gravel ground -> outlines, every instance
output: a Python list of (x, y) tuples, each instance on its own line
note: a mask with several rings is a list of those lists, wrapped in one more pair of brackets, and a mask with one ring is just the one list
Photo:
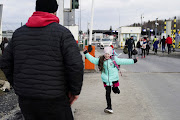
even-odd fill
[(13, 89), (11, 89), (11, 91), (4, 94), (0, 96), (0, 120), (23, 120), (20, 110), (18, 106), (18, 102), (17, 97), (15, 94)]

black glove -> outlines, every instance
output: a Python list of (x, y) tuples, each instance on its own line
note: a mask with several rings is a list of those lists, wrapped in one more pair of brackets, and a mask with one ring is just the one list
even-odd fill
[(113, 92), (116, 94), (120, 94), (120, 91), (118, 87), (112, 87)]
[(85, 52), (84, 50), (84, 54), (88, 53), (87, 49)]
[(134, 61), (135, 64), (137, 61), (137, 59), (133, 59)]

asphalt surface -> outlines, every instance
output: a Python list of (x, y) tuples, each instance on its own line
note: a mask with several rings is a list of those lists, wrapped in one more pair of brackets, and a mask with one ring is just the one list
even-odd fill
[[(179, 82), (180, 76), (180, 56), (179, 52), (173, 53), (169, 55), (166, 53), (162, 54), (161, 52), (158, 52), (158, 55), (153, 55), (153, 52), (151, 50), (151, 54), (144, 59), (139, 56), (138, 62), (133, 65), (122, 65), (121, 68), (123, 74), (122, 78), (120, 75), (120, 87), (121, 91), (120, 95), (112, 93), (112, 102), (114, 114), (107, 114), (103, 111), (106, 106), (105, 96), (105, 92), (100, 76), (101, 74), (96, 67), (97, 72), (89, 73), (85, 73), (84, 78), (84, 82), (82, 90), (80, 97), (76, 103), (72, 106), (75, 111), (75, 120), (107, 120), (111, 119), (116, 120), (179, 120), (180, 116), (180, 80)], [(17, 103), (17, 97), (12, 89), (12, 91), (1, 96), (0, 97), (0, 120), (23, 120), (22, 116)], [(103, 50), (96, 48), (96, 57), (103, 54)], [(126, 58), (129, 56), (122, 54), (119, 58)], [(117, 53), (122, 53), (122, 50), (116, 50)]]
[[(107, 120), (111, 119), (118, 120), (179, 120), (180, 118), (180, 83), (179, 79), (180, 79), (180, 53), (173, 53), (169, 55), (166, 53), (162, 54), (159, 50), (157, 55), (153, 55), (153, 51), (150, 51), (150, 55), (145, 58), (141, 58), (139, 55), (138, 63), (131, 65), (122, 65), (121, 68), (123, 75), (120, 79), (120, 83), (121, 95), (116, 95), (112, 94), (112, 101), (114, 113), (113, 115), (108, 115), (104, 113), (103, 114), (103, 110), (106, 106), (105, 97), (105, 91), (102, 86), (100, 75), (100, 73), (91, 73), (85, 74), (85, 83), (83, 87), (82, 94), (78, 102), (74, 105), (77, 109), (77, 113), (75, 115), (76, 120), (85, 120), (83, 119), (90, 120), (102, 120), (100, 119)], [(97, 48), (96, 50), (99, 52), (96, 56), (103, 55), (103, 50)], [(123, 58), (127, 58), (129, 56), (123, 54), (119, 57)], [(116, 50), (117, 53), (122, 53), (122, 50)]]

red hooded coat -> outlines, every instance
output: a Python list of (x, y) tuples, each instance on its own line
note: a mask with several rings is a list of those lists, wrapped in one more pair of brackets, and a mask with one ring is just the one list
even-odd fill
[(169, 37), (166, 39), (166, 43), (168, 44), (172, 44), (172, 39), (173, 38)]

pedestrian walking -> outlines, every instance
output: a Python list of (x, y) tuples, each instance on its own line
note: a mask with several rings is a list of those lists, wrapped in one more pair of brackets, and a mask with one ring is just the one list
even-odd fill
[(7, 38), (5, 36), (2, 40), (2, 42), (0, 46), (1, 46), (2, 53), (3, 55), (4, 50), (7, 46), (9, 42)]
[(153, 52), (154, 50), (154, 42), (157, 41), (156, 35), (153, 40)]
[(142, 55), (142, 47), (144, 40), (144, 38), (141, 38), (140, 44), (141, 46), (141, 57)]
[(171, 52), (172, 39), (168, 34), (168, 36), (166, 40), (167, 45), (168, 49), (168, 54), (172, 53)]
[(159, 40), (158, 39), (154, 42), (154, 46), (155, 52), (154, 54), (157, 54), (158, 44), (159, 44)]
[(142, 59), (144, 57), (145, 58), (146, 51), (146, 47), (147, 43), (145, 37), (142, 45)]
[(149, 55), (150, 45), (150, 41), (148, 37), (147, 40), (146, 49), (147, 55)]
[(11, 85), (14, 88), (15, 92), (18, 96), (18, 102), (25, 120), (73, 120), (73, 114), (72, 116), (71, 106), (78, 98), (81, 91), (82, 84), (83, 80), (83, 64), (82, 57), (73, 36), (70, 31), (66, 28), (59, 24), (59, 18), (55, 16), (58, 8), (57, 0), (36, 0), (36, 10), (25, 25), (17, 29), (13, 34), (12, 40), (9, 43), (0, 59), (0, 68), (2, 69)]
[(141, 39), (140, 38), (136, 45), (136, 48), (138, 48), (138, 55), (142, 54), (141, 53), (141, 44), (140, 43)]
[(133, 45), (135, 50), (135, 43), (132, 35), (131, 38), (127, 40), (125, 44), (128, 46), (128, 54), (129, 58), (132, 58), (132, 55)]
[(92, 63), (98, 65), (99, 68), (101, 72), (101, 77), (104, 84), (105, 90), (106, 90), (106, 94), (107, 108), (104, 109), (104, 112), (109, 113), (113, 113), (111, 101), (111, 90), (112, 88), (113, 92), (118, 94), (120, 93), (119, 86), (119, 78), (118, 69), (118, 65), (122, 65), (133, 64), (137, 62), (137, 59), (121, 59), (116, 56), (113, 57), (112, 54), (112, 48), (110, 47), (105, 47), (104, 50), (104, 55), (99, 57), (100, 58), (96, 58), (92, 56), (88, 53), (86, 48), (84, 48), (84, 53), (86, 58)]
[(162, 53), (164, 53), (165, 52), (165, 48), (166, 40), (164, 35), (160, 42), (162, 45)]

